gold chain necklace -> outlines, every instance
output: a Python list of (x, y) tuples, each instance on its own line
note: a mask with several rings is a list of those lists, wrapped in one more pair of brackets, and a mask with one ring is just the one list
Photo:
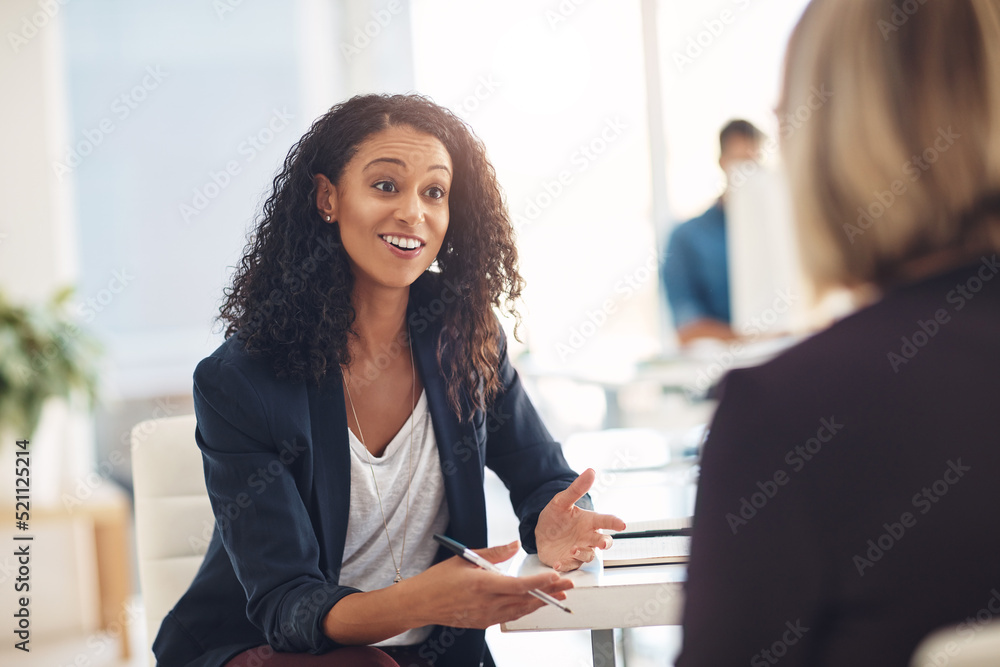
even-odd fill
[[(408, 526), (408, 515), (410, 504), (409, 492), (412, 473), (412, 461), (414, 428), (413, 419), (415, 408), (411, 409), (410, 422), (410, 444), (408, 460), (408, 477), (406, 499), (406, 511), (402, 544), (399, 562), (396, 561), (388, 529), (383, 506), (371, 458), (370, 452), (365, 444), (364, 438), (349, 389), (350, 380), (345, 373), (345, 388), (358, 431), (359, 439), (365, 451), (376, 492), (379, 507), (394, 569), (396, 573), (393, 583), (399, 583), (402, 579), (401, 569), (405, 550), (406, 537)], [(415, 404), (415, 368), (413, 356), (412, 343), (407, 328), (407, 339), (410, 350), (411, 370), (411, 407)]]

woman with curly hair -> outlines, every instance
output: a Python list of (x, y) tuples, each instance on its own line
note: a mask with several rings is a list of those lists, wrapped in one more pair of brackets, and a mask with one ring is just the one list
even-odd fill
[(494, 664), (483, 639), (486, 626), (520, 617), (544, 604), (527, 592), (537, 588), (561, 600), (572, 583), (555, 572), (523, 578), (503, 577), (477, 568), (437, 547), (432, 534), (444, 533), (496, 563), (514, 556), (518, 542), (487, 549), (483, 469), (487, 464), (504, 481), (519, 519), (521, 544), (558, 572), (573, 570), (611, 542), (599, 529), (624, 529), (620, 518), (594, 513), (586, 494), (595, 476), (591, 469), (577, 477), (538, 417), (508, 359), (505, 336), (492, 309), (512, 308), (522, 289), (511, 225), (499, 187), (482, 145), (459, 118), (421, 96), (367, 95), (349, 99), (321, 117), (289, 152), (221, 310), (227, 340), (193, 373), (197, 433), (216, 525), (203, 565), (188, 590), (164, 620), (153, 647), (160, 664), (212, 666)]

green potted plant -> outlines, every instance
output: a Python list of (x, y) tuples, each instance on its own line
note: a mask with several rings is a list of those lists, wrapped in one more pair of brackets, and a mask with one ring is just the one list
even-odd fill
[[(104, 350), (95, 338), (77, 325), (68, 309), (73, 287), (60, 288), (46, 303), (30, 306), (13, 305), (0, 290), (0, 434), (5, 439), (30, 439), (37, 428), (44, 404), (50, 397), (61, 397), (70, 401), (77, 395), (83, 396), (87, 408), (94, 406), (98, 393), (98, 358)], [(0, 442), (0, 450), (10, 445), (5, 442)]]

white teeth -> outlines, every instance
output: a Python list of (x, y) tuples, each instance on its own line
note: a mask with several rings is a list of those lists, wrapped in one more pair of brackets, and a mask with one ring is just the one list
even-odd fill
[(385, 235), (381, 237), (389, 243), (402, 249), (413, 249), (419, 247), (421, 243), (417, 240), (412, 238), (405, 238), (392, 235)]

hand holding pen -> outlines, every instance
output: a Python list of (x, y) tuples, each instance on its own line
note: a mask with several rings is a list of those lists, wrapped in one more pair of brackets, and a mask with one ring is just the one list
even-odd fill
[[(483, 569), (504, 576), (508, 576), (495, 565), (462, 544), (446, 536), (434, 534), (434, 539), (457, 555)], [(573, 613), (570, 609), (555, 598), (548, 594), (537, 589), (531, 589), (526, 592), (534, 597), (548, 604), (556, 607), (568, 613)]]
[[(375, 643), (409, 629), (432, 625), (466, 628), (485, 629), (496, 624), (513, 621), (537, 610), (547, 603), (533, 596), (532, 591), (551, 597), (556, 601), (565, 600), (565, 591), (573, 587), (573, 582), (553, 571), (521, 576), (498, 575), (479, 566), (471, 567), (466, 557), (444, 558), (417, 575), (403, 578), (399, 583), (387, 583), (383, 588), (349, 594), (330, 609), (324, 629), (332, 639), (347, 638), (354, 643)], [(475, 557), (481, 557), (492, 567), (515, 556), (520, 544), (516, 541), (509, 544), (471, 550)], [(464, 552), (465, 548), (459, 544), (458, 549)]]

